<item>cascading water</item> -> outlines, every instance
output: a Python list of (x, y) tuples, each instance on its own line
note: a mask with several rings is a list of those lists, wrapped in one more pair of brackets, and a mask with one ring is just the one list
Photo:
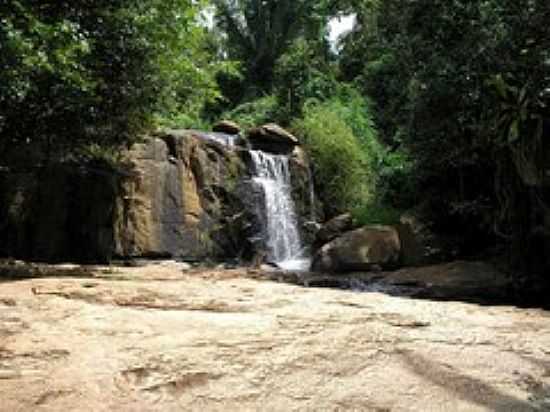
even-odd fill
[(276, 155), (252, 149), (250, 153), (254, 164), (254, 174), (253, 181), (262, 188), (265, 201), (265, 227), (267, 238), (268, 258), (284, 270), (306, 270), (309, 266), (310, 260), (305, 256), (299, 232), (294, 202), (291, 195), (292, 190), (288, 155)]

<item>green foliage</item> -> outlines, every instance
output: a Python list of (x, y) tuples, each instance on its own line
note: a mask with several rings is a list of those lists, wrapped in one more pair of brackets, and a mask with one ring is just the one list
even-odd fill
[(163, 113), (158, 113), (155, 117), (155, 123), (159, 128), (176, 129), (185, 129), (208, 130), (211, 128), (210, 122), (202, 117), (201, 113), (196, 110), (196, 107), (192, 107), (186, 108), (182, 107), (181, 109)]
[(232, 110), (223, 114), (222, 117), (236, 122), (243, 128), (248, 129), (271, 122), (278, 122), (282, 119), (280, 117), (279, 103), (277, 97), (273, 95), (266, 95), (266, 96), (241, 104)]
[(550, 17), (548, 2), (543, 0), (490, 0), (481, 2), (433, 0), (406, 1), (386, 0), (382, 2), (359, 2), (355, 4), (358, 25), (346, 39), (340, 67), (347, 81), (355, 81), (363, 94), (369, 95), (375, 102), (375, 118), (382, 140), (394, 148), (401, 147), (414, 162), (401, 173), (392, 173), (397, 182), (411, 173), (422, 191), (420, 199), (440, 230), (464, 236), (466, 245), (477, 252), (486, 244), (495, 244), (495, 235), (514, 244), (515, 255), (527, 254), (526, 260), (536, 260), (526, 245), (542, 242), (532, 240), (535, 232), (548, 231), (548, 184), (542, 176), (549, 160), (548, 145), (544, 143), (545, 127), (550, 118), (550, 80), (548, 70), (550, 33), (546, 23)]
[(367, 203), (372, 199), (376, 178), (374, 168), (374, 156), (364, 148), (352, 129), (337, 111), (333, 111), (332, 104), (338, 104), (329, 102), (324, 104), (306, 106), (304, 118), (295, 122), (292, 127), (304, 140), (306, 146), (312, 157), (315, 166), (314, 175), (321, 197), (325, 203), (325, 207), (330, 215)]
[(418, 195), (418, 184), (416, 180), (415, 169), (415, 165), (408, 154), (401, 150), (391, 152), (386, 149), (378, 170), (377, 191), (377, 203), (386, 205), (389, 208), (405, 210), (412, 208), (418, 204), (421, 199)]
[(243, 89), (241, 97), (247, 96), (248, 98), (260, 96), (264, 93), (271, 93), (275, 66), (278, 59), (284, 54), (295, 39), (302, 37), (309, 41), (315, 41), (319, 44), (324, 43), (327, 51), (329, 46), (326, 40), (327, 22), (332, 10), (332, 2), (307, 0), (213, 0), (216, 7), (216, 22), (219, 29), (224, 32), (226, 41), (225, 50), (229, 58), (243, 62), (245, 80), (241, 85)]
[(359, 225), (393, 225), (398, 224), (403, 213), (403, 210), (395, 208), (386, 204), (375, 201), (371, 201), (364, 204), (360, 205), (353, 209), (352, 214), (355, 222)]
[(372, 115), (373, 111), (370, 99), (363, 98), (353, 86), (348, 84), (339, 84), (332, 98), (323, 102), (313, 99), (306, 102), (304, 118), (295, 122), (294, 127), (299, 135), (304, 136), (307, 149), (311, 152), (315, 168), (315, 176), (320, 193), (329, 215), (346, 210), (351, 210), (360, 224), (388, 224), (396, 222), (402, 210), (413, 206), (415, 195), (415, 181), (412, 171), (413, 161), (401, 150), (392, 150), (379, 142), (377, 130)]
[(84, 2), (53, 1), (27, 2), (9, 0), (0, 4), (0, 108), (0, 151), (17, 151), (26, 146), (38, 157), (34, 161), (44, 157), (62, 156), (81, 145), (97, 144), (106, 146), (130, 143), (141, 131), (153, 126), (155, 115), (167, 118), (183, 113), (190, 118), (197, 118), (205, 103), (220, 98), (214, 76), (221, 70), (233, 70), (230, 64), (218, 65), (209, 50), (207, 32), (197, 24), (197, 15), (203, 3), (189, 0), (132, 0)]
[(308, 100), (314, 99), (320, 101), (328, 100), (335, 95), (338, 89), (338, 84), (333, 68), (327, 61), (325, 55), (316, 42), (309, 41), (302, 37), (294, 41), (287, 51), (277, 60), (274, 75), (274, 88), (281, 104), (281, 109), (285, 112), (284, 116), (288, 119), (301, 116), (304, 104)]
[(372, 114), (372, 104), (369, 99), (362, 96), (354, 86), (340, 83), (335, 91), (335, 96), (325, 103), (335, 113), (350, 127), (362, 146), (364, 151), (368, 153), (373, 160), (373, 164), (377, 173), (382, 165), (383, 159), (385, 158), (387, 149), (378, 141), (378, 132)]
[(73, 156), (76, 160), (83, 160), (87, 162), (99, 162), (113, 166), (119, 165), (123, 159), (122, 152), (117, 147), (100, 145), (96, 143), (92, 143), (78, 148), (75, 152)]

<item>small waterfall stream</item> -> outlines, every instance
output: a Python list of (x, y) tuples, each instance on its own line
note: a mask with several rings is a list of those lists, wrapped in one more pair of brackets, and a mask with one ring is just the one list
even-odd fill
[(251, 149), (250, 153), (254, 164), (254, 174), (253, 181), (261, 187), (264, 195), (266, 220), (265, 227), (267, 237), (268, 259), (275, 263), (284, 270), (308, 270), (310, 260), (305, 254), (298, 227), (298, 221), (291, 193), (292, 192), (291, 177), (289, 164), (290, 160), (288, 155), (277, 155)]

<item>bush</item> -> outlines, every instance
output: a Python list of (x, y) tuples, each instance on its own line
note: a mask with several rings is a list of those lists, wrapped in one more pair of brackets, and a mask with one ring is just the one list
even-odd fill
[(379, 202), (387, 205), (392, 208), (403, 209), (408, 209), (413, 207), (418, 203), (417, 194), (417, 187), (416, 176), (413, 162), (408, 154), (401, 150), (393, 152), (386, 152), (382, 159), (378, 174), (377, 187), (376, 191)]
[(361, 144), (351, 128), (338, 112), (333, 109), (333, 103), (329, 102), (324, 104), (306, 107), (304, 118), (294, 122), (293, 127), (297, 134), (301, 135), (307, 148), (311, 154), (314, 166), (314, 173), (317, 189), (325, 204), (325, 209), (330, 216), (346, 210), (350, 210), (360, 205), (367, 204), (373, 197), (376, 178), (373, 168), (373, 157)]
[(174, 129), (186, 129), (209, 130), (211, 127), (211, 125), (196, 113), (182, 111), (177, 113), (168, 114), (164, 114), (155, 116), (155, 125), (161, 128)]
[(396, 224), (402, 211), (414, 205), (416, 191), (413, 170), (413, 163), (405, 152), (392, 150), (379, 142), (376, 128), (373, 120), (370, 100), (363, 98), (351, 85), (340, 85), (337, 97), (322, 103), (311, 100), (305, 105), (303, 119), (296, 121), (293, 126), (297, 134), (303, 136), (305, 144), (312, 156), (315, 172), (315, 177), (318, 191), (325, 204), (326, 212), (331, 215), (344, 211), (351, 211), (359, 224)]
[(281, 119), (278, 117), (279, 109), (279, 105), (277, 97), (273, 95), (266, 95), (266, 96), (241, 104), (232, 110), (224, 113), (222, 117), (238, 123), (242, 128), (247, 129), (270, 122), (280, 122)]

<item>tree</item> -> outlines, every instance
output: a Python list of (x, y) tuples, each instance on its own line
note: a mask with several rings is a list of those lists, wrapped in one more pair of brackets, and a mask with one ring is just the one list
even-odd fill
[(282, 54), (276, 62), (274, 70), (274, 91), (278, 98), (280, 109), (284, 113), (286, 118), (299, 117), (302, 113), (304, 104), (309, 100), (314, 99), (318, 101), (328, 100), (337, 94), (339, 86), (336, 76), (336, 66), (328, 61), (325, 55), (314, 42), (309, 42), (301, 36), (291, 44), (286, 52)]
[(216, 23), (225, 34), (227, 53), (230, 58), (242, 61), (245, 67), (245, 80), (254, 89), (251, 94), (257, 95), (261, 92), (270, 92), (273, 81), (275, 64), (288, 48), (293, 41), (300, 37), (326, 44), (328, 51), (328, 44), (326, 40), (326, 30), (332, 4), (327, 1), (292, 0), (214, 0), (216, 7)]
[[(547, 45), (550, 34), (545, 22), (550, 16), (550, 6), (543, 0), (498, 1), (488, 0), (479, 2), (432, 0), (408, 1), (387, 0), (357, 9), (360, 25), (347, 39), (342, 64), (342, 72), (357, 84), (377, 102), (377, 121), (384, 140), (396, 146), (403, 145), (413, 154), (425, 204), (440, 228), (450, 233), (460, 233), (472, 252), (501, 239), (512, 246), (512, 254), (522, 258), (514, 260), (533, 261), (534, 254), (528, 246), (545, 242), (529, 240), (535, 233), (548, 232), (548, 185), (541, 177), (547, 169), (548, 147), (544, 142), (545, 124), (549, 118), (548, 93), (550, 82)], [(536, 270), (531, 266), (530, 271), (548, 272), (549, 262), (543, 263)]]
[(85, 1), (76, 3), (69, 1), (29, 1), (7, 0), (0, 5), (0, 108), (0, 150), (11, 152), (1, 160), (13, 160), (17, 153), (25, 153), (24, 161), (29, 162), (28, 148), (40, 158), (62, 157), (76, 148), (93, 143), (105, 146), (132, 142), (143, 130), (152, 126), (155, 113), (166, 113), (184, 102), (196, 111), (202, 102), (218, 96), (214, 75), (208, 68), (210, 60), (204, 47), (204, 30), (197, 24), (197, 15), (202, 3), (189, 0), (149, 0)]

